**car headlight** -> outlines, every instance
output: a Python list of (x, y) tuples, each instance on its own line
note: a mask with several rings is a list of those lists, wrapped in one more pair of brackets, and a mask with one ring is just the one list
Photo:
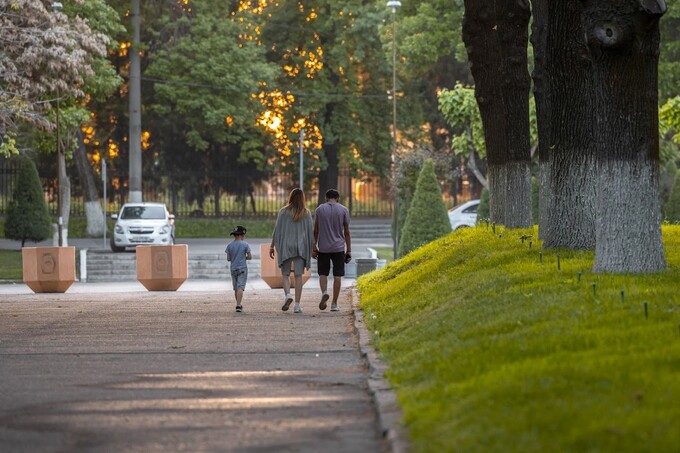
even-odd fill
[(123, 234), (124, 232), (124, 230), (120, 225), (116, 224), (115, 227), (115, 232), (119, 234)]
[(169, 232), (169, 226), (165, 225), (160, 228), (160, 233), (163, 234), (168, 234)]

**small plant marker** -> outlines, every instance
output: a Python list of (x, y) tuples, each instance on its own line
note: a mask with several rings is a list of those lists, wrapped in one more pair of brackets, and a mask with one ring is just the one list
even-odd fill
[(560, 270), (561, 270), (560, 259), (560, 258), (559, 254), (556, 255), (557, 259), (557, 269)]
[(542, 252), (539, 252), (539, 261), (542, 265), (543, 263), (543, 256)]
[(582, 275), (582, 272), (578, 272), (577, 275), (577, 282), (579, 282), (580, 283)]
[(492, 224), (492, 231), (495, 235), (496, 231), (496, 226), (495, 222), (493, 223)]
[(596, 283), (592, 283), (592, 289), (594, 298), (596, 295), (596, 291), (597, 285)]
[(648, 303), (649, 302), (645, 301), (643, 303), (644, 308), (645, 318), (648, 319)]
[(625, 293), (623, 289), (620, 292), (620, 297), (622, 305), (624, 303)]
[(532, 247), (532, 241), (530, 238), (529, 243), (529, 249), (533, 248)]

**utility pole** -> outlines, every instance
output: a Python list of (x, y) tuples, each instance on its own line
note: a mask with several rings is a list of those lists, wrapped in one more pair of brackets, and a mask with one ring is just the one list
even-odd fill
[[(63, 197), (65, 174), (65, 159), (61, 149), (60, 138), (60, 91), (57, 87), (56, 96), (56, 140), (57, 162), (57, 236), (58, 234), (57, 244), (60, 248), (64, 245), (63, 234), (63, 220), (62, 209), (64, 205)], [(61, 2), (53, 2), (51, 6), (54, 12), (58, 12), (62, 10), (63, 6)]]
[(128, 141), (129, 149), (129, 202), (142, 202), (142, 170), (141, 137), (141, 67), (139, 51), (140, 39), (140, 0), (131, 0), (131, 20), (133, 31), (133, 41), (129, 53), (130, 59), (129, 82), (129, 137)]
[(300, 158), (299, 171), (299, 188), (304, 191), (304, 128), (300, 129), (299, 142)]
[(396, 87), (396, 9), (401, 6), (401, 1), (389, 0), (386, 6), (392, 9), (392, 93), (391, 91), (393, 112), (392, 119), (392, 155), (393, 193), (393, 223), (394, 227), (393, 238), (393, 254), (395, 261), (398, 256), (399, 233), (398, 216), (398, 205), (397, 188), (395, 183), (397, 167), (396, 169), (397, 131), (397, 110)]

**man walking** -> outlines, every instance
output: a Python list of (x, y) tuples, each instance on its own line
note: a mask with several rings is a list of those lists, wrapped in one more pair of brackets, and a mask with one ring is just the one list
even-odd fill
[(339, 202), (340, 195), (336, 189), (330, 189), (325, 194), (326, 202), (317, 207), (315, 212), (314, 231), (314, 244), (311, 257), (318, 259), (318, 270), (320, 287), (322, 294), (319, 306), (320, 310), (325, 310), (330, 297), (327, 290), (328, 278), (332, 264), (333, 274), (333, 296), (330, 311), (339, 311), (337, 303), (341, 287), (341, 279), (345, 274), (345, 264), (351, 260), (351, 239), (349, 227), (350, 217), (348, 209)]

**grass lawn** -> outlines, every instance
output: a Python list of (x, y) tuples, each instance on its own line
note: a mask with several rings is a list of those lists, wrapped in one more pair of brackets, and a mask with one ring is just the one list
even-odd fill
[[(485, 227), (461, 229), (357, 281), (373, 343), (389, 364), (388, 379), (396, 390), (415, 452), (469, 451), (488, 452), (607, 451), (611, 452), (678, 451), (680, 439), (680, 227), (664, 227), (663, 234), (669, 270), (649, 275), (601, 275), (592, 273), (593, 252), (541, 251), (536, 230), (493, 231)], [(532, 247), (520, 240), (521, 235), (532, 235)]]
[(0, 250), (0, 280), (22, 280), (22, 256), (21, 251)]
[(373, 247), (376, 251), (378, 255), (378, 259), (385, 259), (387, 263), (393, 261), (394, 257), (394, 249), (391, 247)]
[[(250, 238), (264, 238), (271, 237), (275, 223), (275, 219), (211, 218), (202, 218), (180, 217), (176, 219), (176, 236), (179, 238), (228, 238), (230, 233), (234, 226), (239, 225), (245, 226), (248, 232), (247, 235)], [(85, 217), (71, 217), (69, 223), (69, 238), (86, 238), (86, 221)], [(109, 236), (113, 229), (115, 224), (114, 220), (109, 218), (107, 221)], [(4, 219), (0, 219), (0, 238), (4, 238)]]

